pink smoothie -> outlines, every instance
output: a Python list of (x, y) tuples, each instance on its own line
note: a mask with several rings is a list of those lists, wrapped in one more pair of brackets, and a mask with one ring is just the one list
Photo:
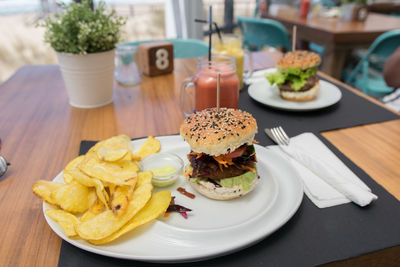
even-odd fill
[(220, 80), (220, 107), (233, 108), (238, 108), (239, 88), (239, 79), (234, 69), (227, 65), (222, 64), (220, 65), (212, 66), (211, 68), (207, 67), (203, 67), (199, 72), (196, 77), (194, 81), (195, 87), (195, 108), (197, 111), (208, 108), (215, 107), (217, 106), (217, 73), (220, 72), (221, 73)]

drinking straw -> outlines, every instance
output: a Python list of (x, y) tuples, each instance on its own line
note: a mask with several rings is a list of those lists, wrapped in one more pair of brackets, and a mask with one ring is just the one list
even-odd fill
[(220, 107), (220, 79), (221, 75), (219, 71), (217, 74), (217, 111), (219, 111)]
[(212, 7), (210, 4), (209, 9), (208, 17), (209, 31), (209, 45), (208, 56), (208, 60), (211, 61), (211, 47), (212, 43), (211, 39), (212, 33)]
[[(221, 36), (221, 31), (217, 23), (215, 22), (213, 22), (213, 24), (217, 32), (217, 34), (221, 43), (223, 43), (222, 34)], [(203, 23), (207, 23), (207, 20), (197, 19), (195, 19), (195, 22)]]
[(292, 35), (292, 51), (295, 52), (296, 48), (296, 40), (297, 26), (295, 25), (293, 26)]

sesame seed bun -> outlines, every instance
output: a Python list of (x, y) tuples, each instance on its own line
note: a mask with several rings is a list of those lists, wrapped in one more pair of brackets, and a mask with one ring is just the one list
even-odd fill
[(200, 111), (193, 114), (184, 121), (180, 128), (180, 134), (183, 138), (190, 146), (193, 152), (204, 153), (209, 155), (216, 156), (232, 152), (242, 145), (245, 144), (251, 144), (257, 131), (257, 125), (256, 121), (252, 115), (238, 109), (233, 109), (221, 108), (218, 110), (215, 108), (211, 108)]
[(306, 91), (284, 91), (280, 90), (280, 95), (283, 99), (291, 101), (299, 102), (303, 102), (312, 100), (316, 98), (318, 94), (320, 87), (320, 85), (318, 81), (312, 88)]
[(197, 183), (189, 181), (190, 185), (196, 190), (203, 195), (209, 198), (217, 200), (228, 200), (241, 197), (249, 193), (254, 189), (257, 184), (259, 179), (255, 178), (250, 186), (249, 190), (243, 191), (242, 185), (232, 187), (232, 188), (218, 186), (214, 183), (207, 181), (202, 180)]
[(280, 70), (284, 70), (291, 67), (295, 67), (300, 69), (303, 70), (313, 67), (317, 66), (321, 63), (321, 59), (319, 55), (316, 53), (310, 51), (300, 50), (296, 50), (298, 51), (290, 52), (286, 53), (278, 62), (276, 67)]

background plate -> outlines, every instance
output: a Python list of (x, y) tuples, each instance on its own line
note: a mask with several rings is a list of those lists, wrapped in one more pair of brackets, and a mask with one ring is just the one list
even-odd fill
[(250, 85), (248, 89), (248, 93), (250, 97), (258, 102), (277, 109), (287, 110), (294, 111), (307, 111), (319, 109), (327, 107), (332, 105), (338, 102), (341, 98), (342, 94), (339, 88), (333, 84), (323, 80), (320, 80), (320, 90), (318, 96), (314, 100), (303, 102), (297, 102), (289, 101), (282, 99), (279, 95), (277, 86), (271, 86), (269, 82), (265, 79), (259, 79)]
[[(248, 246), (264, 238), (282, 226), (291, 218), (298, 208), (302, 200), (303, 194), (303, 186), (295, 170), (281, 157), (261, 146), (255, 145), (258, 161), (257, 167), (260, 178), (259, 182), (254, 191), (243, 197), (235, 200), (225, 201), (212, 200), (204, 197), (191, 188), (183, 177), (175, 184), (169, 187), (157, 190), (169, 189), (175, 197), (176, 203), (194, 210), (188, 213), (189, 217), (185, 220), (179, 213), (173, 213), (167, 218), (161, 218), (152, 223), (142, 226), (107, 245), (97, 246), (92, 245), (85, 241), (72, 239), (65, 236), (58, 224), (45, 215), (47, 221), (52, 230), (64, 240), (77, 247), (98, 254), (119, 258), (156, 262), (177, 262), (201, 260), (227, 254)], [(161, 142), (162, 151), (176, 153), (188, 163), (186, 156), (190, 151), (189, 147), (180, 136), (157, 137)], [(191, 199), (175, 191), (179, 185), (196, 194), (196, 199)], [(145, 140), (144, 139), (132, 141), (133, 150), (137, 149)], [(62, 172), (55, 177), (54, 181), (62, 182)], [(43, 211), (52, 207), (44, 203)]]

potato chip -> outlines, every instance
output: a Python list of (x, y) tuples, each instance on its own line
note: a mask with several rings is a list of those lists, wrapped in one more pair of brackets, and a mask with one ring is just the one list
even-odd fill
[(129, 222), (116, 232), (109, 236), (103, 239), (99, 240), (91, 240), (90, 243), (97, 245), (108, 243), (112, 241), (126, 233), (131, 231), (137, 227), (141, 225), (145, 224), (155, 219), (166, 211), (171, 201), (171, 195), (170, 191), (164, 191), (153, 194), (149, 201)]
[(81, 222), (86, 221), (92, 218), (101, 213), (105, 210), (105, 206), (98, 198), (95, 203), (93, 203), (85, 213), (81, 216), (80, 220)]
[(63, 210), (74, 213), (80, 213), (86, 211), (88, 208), (88, 198), (89, 192), (88, 188), (78, 183), (71, 183), (73, 184), (68, 184), (58, 188), (51, 193), (51, 197)]
[(120, 229), (123, 226), (139, 212), (145, 205), (151, 197), (153, 187), (151, 183), (152, 177), (152, 172), (141, 172), (138, 176), (138, 183), (137, 187), (134, 192), (131, 200), (125, 212), (119, 216), (115, 216), (111, 210), (105, 211), (91, 219), (80, 223), (76, 226), (76, 230), (80, 237), (87, 240), (98, 240), (103, 239)]
[(90, 177), (86, 175), (77, 169), (72, 170), (68, 171), (74, 178), (77, 181), (83, 185), (87, 187), (95, 187), (97, 197), (102, 201), (104, 205), (108, 208), (108, 205), (109, 197), (103, 185), (100, 180), (93, 178)]
[(82, 155), (80, 156), (79, 156), (75, 158), (68, 163), (64, 169), (65, 170), (71, 170), (77, 167), (84, 158), (86, 156)]
[(109, 161), (111, 162), (116, 161), (124, 157), (128, 152), (129, 151), (128, 148), (112, 149), (103, 147), (99, 147), (97, 150), (97, 156), (100, 160), (105, 161)]
[(143, 158), (151, 154), (152, 154), (156, 153), (160, 151), (161, 145), (159, 141), (153, 137), (151, 136), (149, 136), (146, 140), (145, 142), (139, 150), (135, 155), (141, 157), (139, 158)]
[[(41, 180), (36, 182), (32, 187), (34, 193), (48, 203), (56, 206), (60, 209), (46, 211), (47, 216), (58, 223), (68, 237), (78, 236), (94, 244), (103, 244), (111, 241), (141, 225), (155, 219), (167, 209), (171, 200), (171, 196), (169, 191), (162, 192), (152, 195), (153, 186), (151, 182), (152, 178), (152, 172), (139, 172), (139, 161), (143, 158), (160, 150), (160, 142), (151, 136), (146, 140), (137, 153), (132, 153), (130, 138), (126, 135), (118, 135), (96, 143), (86, 154), (73, 159), (66, 165), (62, 174), (65, 184)], [(71, 213), (82, 214), (80, 218)]]
[(142, 159), (139, 156), (135, 155), (130, 151), (124, 156), (124, 157), (117, 161), (113, 162), (114, 163), (118, 164), (122, 164), (127, 161), (133, 163), (138, 166), (138, 162)]
[(63, 179), (66, 184), (68, 184), (72, 182), (73, 181), (73, 177), (68, 173), (67, 172), (63, 172)]
[(117, 186), (118, 185), (108, 183), (104, 186), (108, 187), (110, 197), (111, 196), (112, 196)]
[(65, 172), (76, 168), (81, 162), (84, 158), (83, 154), (82, 156), (77, 157), (72, 160), (68, 163), (64, 169), (63, 176), (64, 181), (68, 184), (72, 182), (74, 177), (67, 172)]
[(101, 180), (102, 181), (118, 185), (126, 185), (133, 184), (128, 180), (136, 179), (137, 175), (138, 167), (136, 163), (131, 161), (125, 161), (118, 163), (110, 163), (98, 161), (93, 157), (84, 160), (79, 167), (84, 173), (90, 176)]
[(113, 190), (112, 195), (110, 191), (111, 199), (111, 209), (116, 216), (118, 216), (125, 212), (130, 200), (131, 200), (135, 185), (131, 185), (133, 186), (118, 186)]
[(59, 188), (65, 186), (65, 184), (61, 183), (52, 182), (43, 180), (38, 180), (32, 187), (32, 189), (35, 195), (39, 197), (45, 201), (50, 204), (57, 205), (57, 203), (51, 196), (52, 192), (53, 192)]
[(106, 140), (101, 140), (103, 141), (98, 141), (95, 145), (90, 148), (86, 154), (87, 156), (87, 154), (96, 153), (98, 148), (102, 146), (105, 141)]
[(95, 202), (94, 205), (92, 205), (89, 209), (93, 214), (97, 215), (101, 213), (105, 210), (105, 206), (102, 202), (98, 200), (98, 201)]
[(72, 214), (64, 211), (62, 210), (58, 210), (55, 209), (51, 210), (46, 210), (46, 215), (48, 216), (59, 224), (66, 236), (71, 237), (73, 237), (77, 235), (76, 231), (75, 230), (75, 225), (79, 224), (79, 219)]
[(129, 155), (130, 153), (130, 160), (135, 161), (140, 161), (141, 159), (142, 158), (138, 155), (134, 154), (130, 152)]
[(105, 140), (104, 141), (101, 145), (100, 144), (96, 150), (96, 151), (98, 159), (111, 162), (119, 160), (123, 158), (130, 150), (130, 139), (128, 136), (124, 135), (119, 135)]
[(92, 205), (96, 204), (95, 203), (98, 199), (96, 191), (94, 187), (89, 187), (88, 190), (89, 190), (88, 197), (88, 203), (89, 209)]

